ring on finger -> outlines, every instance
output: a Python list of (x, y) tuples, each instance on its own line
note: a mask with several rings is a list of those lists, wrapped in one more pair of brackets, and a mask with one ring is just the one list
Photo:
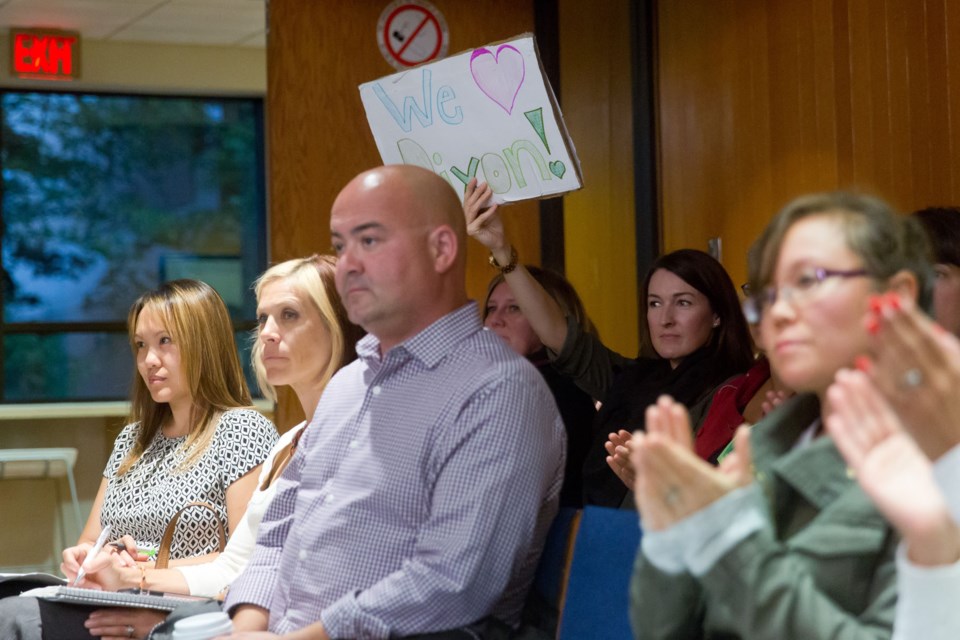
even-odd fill
[(663, 497), (664, 503), (668, 506), (673, 506), (680, 501), (680, 491), (679, 487), (673, 485), (668, 488)]
[(901, 378), (901, 386), (905, 389), (913, 389), (922, 385), (923, 383), (923, 374), (918, 368), (910, 368), (904, 372)]
[(129, 638), (133, 638), (134, 636), (135, 629), (133, 625), (127, 625), (126, 628), (126, 636)]

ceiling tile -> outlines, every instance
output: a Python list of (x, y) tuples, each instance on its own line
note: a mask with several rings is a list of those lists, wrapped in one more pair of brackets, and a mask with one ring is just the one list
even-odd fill
[(181, 44), (222, 45), (242, 44), (242, 46), (265, 47), (265, 0), (10, 0), (0, 4), (0, 29), (15, 27), (44, 27), (78, 31), (86, 39), (103, 39), (129, 41), (165, 42)]

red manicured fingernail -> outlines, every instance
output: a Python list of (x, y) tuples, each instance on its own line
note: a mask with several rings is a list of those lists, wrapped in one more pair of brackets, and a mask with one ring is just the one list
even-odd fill
[(901, 305), (898, 295), (892, 292), (891, 292), (888, 294), (889, 298), (889, 306), (894, 310), (900, 311)]
[(873, 366), (872, 362), (868, 356), (862, 355), (857, 355), (854, 360), (854, 365), (856, 369), (864, 373), (868, 373), (872, 370)]
[(877, 315), (881, 312), (883, 304), (883, 296), (879, 295), (871, 295), (869, 299), (869, 307), (871, 312)]
[(876, 335), (879, 331), (880, 327), (880, 323), (879, 319), (875, 316), (868, 316), (865, 321), (865, 327), (869, 334)]

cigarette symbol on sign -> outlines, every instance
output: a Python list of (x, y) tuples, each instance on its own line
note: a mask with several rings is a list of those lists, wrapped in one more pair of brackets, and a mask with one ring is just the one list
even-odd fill
[(378, 43), (387, 61), (398, 69), (406, 69), (429, 61), (445, 55), (448, 41), (448, 34), (442, 17), (433, 6), (423, 0), (397, 0), (385, 9), (378, 23)]

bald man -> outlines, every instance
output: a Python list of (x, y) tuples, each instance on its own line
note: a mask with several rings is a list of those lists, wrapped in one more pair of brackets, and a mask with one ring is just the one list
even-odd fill
[(337, 197), (330, 214), (333, 245), (338, 257), (337, 286), (351, 319), (370, 333), (357, 346), (359, 358), (331, 380), (266, 513), (251, 564), (231, 588), (227, 602), (237, 631), (269, 629), (270, 633), (235, 637), (334, 638), (388, 638), (429, 634), (431, 638), (499, 637), (516, 624), (550, 523), (555, 513), (565, 459), (563, 427), (550, 393), (538, 372), (494, 334), (483, 330), (475, 302), (468, 301), (465, 288), (465, 228), (460, 202), (449, 184), (427, 170), (410, 166), (388, 166), (365, 172), (350, 182)]

